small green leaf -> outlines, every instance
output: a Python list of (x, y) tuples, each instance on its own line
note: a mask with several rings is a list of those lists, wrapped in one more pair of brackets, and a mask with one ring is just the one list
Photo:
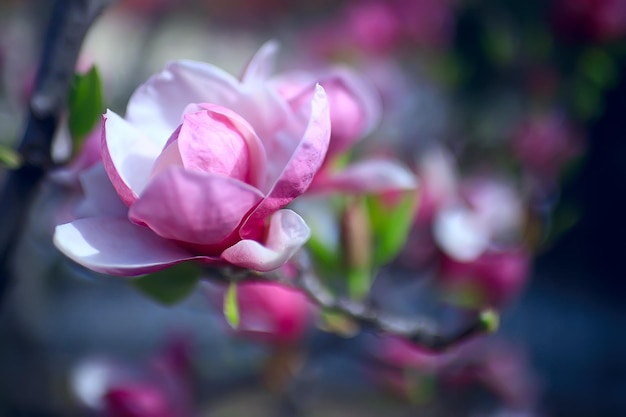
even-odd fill
[(0, 145), (0, 164), (9, 169), (15, 169), (19, 168), (22, 164), (22, 160), (21, 156), (17, 151), (10, 147), (6, 146)]
[(85, 138), (95, 126), (97, 122), (101, 117), (104, 109), (103, 91), (99, 73), (94, 65), (86, 74), (75, 74), (75, 76), (70, 90), (68, 106), (69, 110), (68, 125), (73, 142), (75, 152), (79, 149)]
[(414, 217), (415, 208), (417, 200), (416, 196), (414, 192), (407, 192), (400, 196), (398, 201), (390, 204), (384, 200), (385, 196), (371, 196), (367, 198), (370, 220), (375, 239), (374, 264), (379, 266), (389, 262), (396, 256), (403, 247), (409, 234)]
[(498, 329), (500, 320), (498, 312), (494, 310), (489, 309), (482, 312), (481, 313), (479, 318), (481, 325), (485, 332), (490, 333), (494, 333)]
[(140, 291), (151, 298), (165, 305), (172, 305), (186, 298), (195, 288), (201, 274), (198, 266), (191, 262), (185, 262), (161, 271), (136, 278), (131, 281), (131, 284)]
[(231, 282), (227, 291), (224, 298), (223, 311), (225, 318), (228, 323), (233, 329), (237, 329), (239, 325), (240, 320), (238, 300), (237, 293), (237, 282)]

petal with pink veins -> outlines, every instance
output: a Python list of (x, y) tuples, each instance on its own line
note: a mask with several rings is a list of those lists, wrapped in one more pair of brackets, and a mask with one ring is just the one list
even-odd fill
[(65, 224), (57, 226), (54, 233), (54, 243), (61, 252), (76, 262), (94, 271), (109, 274), (123, 276), (134, 276), (154, 272), (184, 261), (196, 259), (206, 259), (206, 257), (195, 256), (172, 242), (159, 237), (147, 228), (131, 224), (127, 219), (99, 217), (81, 219)]
[[(247, 178), (240, 178), (263, 192), (267, 162), (267, 155), (263, 144), (257, 135), (253, 127), (242, 117), (234, 111), (218, 105), (206, 103), (200, 103), (188, 106), (185, 118), (190, 117), (200, 112), (205, 112), (217, 127), (228, 130), (237, 136), (232, 139), (241, 139), (244, 146), (241, 152), (245, 152), (247, 171)], [(179, 137), (178, 144), (183, 164), (188, 169), (203, 170), (198, 161), (205, 159), (211, 159), (203, 156), (209, 149), (214, 154), (214, 139), (206, 140), (202, 138), (185, 136)], [(206, 134), (206, 138), (213, 136), (210, 130)], [(210, 146), (205, 146), (208, 141), (212, 142)], [(221, 164), (224, 162), (217, 161)]]
[(280, 267), (295, 254), (310, 237), (310, 230), (302, 218), (292, 210), (285, 209), (276, 211), (271, 217), (267, 237), (263, 244), (253, 240), (242, 240), (227, 249), (221, 254), (221, 258), (234, 265), (262, 272), (270, 271)]
[(158, 146), (128, 122), (110, 110), (105, 115), (102, 132), (102, 156), (104, 165), (114, 187), (124, 203), (128, 205), (132, 204), (148, 183), (154, 162), (163, 148)]
[(246, 236), (248, 227), (256, 228), (259, 220), (264, 219), (277, 210), (287, 205), (295, 198), (302, 194), (307, 190), (324, 159), (328, 148), (330, 136), (330, 118), (327, 98), (323, 88), (318, 85), (313, 99), (311, 115), (305, 132), (298, 146), (277, 180), (271, 188), (267, 196), (255, 210), (247, 221), (241, 236)]
[(129, 208), (129, 219), (136, 224), (144, 224), (161, 237), (199, 245), (214, 245), (219, 244), (235, 231), (247, 214), (263, 197), (260, 191), (238, 180), (221, 175), (193, 172), (176, 167), (167, 170), (153, 179), (137, 201)]

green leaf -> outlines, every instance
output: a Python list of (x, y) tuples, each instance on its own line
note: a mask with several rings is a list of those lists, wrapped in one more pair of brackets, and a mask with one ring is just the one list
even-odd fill
[(2, 145), (0, 145), (0, 164), (9, 169), (15, 169), (19, 168), (22, 164), (22, 160), (21, 156), (17, 151), (10, 147)]
[(307, 248), (309, 249), (310, 253), (314, 260), (316, 265), (324, 275), (337, 273), (342, 267), (342, 259), (340, 255), (340, 251), (336, 248), (327, 247), (313, 232), (307, 244)]
[(379, 266), (389, 262), (398, 254), (403, 247), (409, 234), (414, 217), (415, 208), (417, 200), (415, 192), (406, 192), (401, 195), (398, 200), (391, 204), (385, 201), (385, 196), (370, 196), (366, 199), (368, 207), (369, 215), (375, 242), (374, 259), (374, 264)]
[(94, 65), (86, 74), (75, 74), (73, 82), (70, 90), (68, 106), (69, 110), (68, 125), (74, 147), (74, 153), (80, 148), (85, 138), (91, 131), (101, 117), (104, 110), (103, 90), (101, 80), (98, 71)]
[(145, 275), (132, 280), (131, 284), (140, 291), (151, 298), (165, 305), (172, 305), (186, 298), (195, 288), (201, 274), (198, 266), (191, 262), (185, 262), (173, 266), (167, 269), (154, 273)]
[(231, 282), (227, 291), (224, 298), (223, 311), (225, 318), (228, 323), (233, 329), (237, 329), (239, 325), (240, 320), (238, 300), (237, 293), (237, 282)]

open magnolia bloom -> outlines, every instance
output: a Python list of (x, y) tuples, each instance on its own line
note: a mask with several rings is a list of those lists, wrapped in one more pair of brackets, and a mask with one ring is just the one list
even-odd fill
[[(369, 130), (369, 122), (362, 120), (367, 111), (333, 112), (331, 97), (337, 97), (355, 104), (355, 109), (372, 109), (372, 96), (349, 87), (360, 84), (355, 73), (343, 71), (334, 79), (326, 75), (327, 89), (312, 81), (297, 97), (283, 95), (284, 75), (270, 76), (277, 47), (276, 43), (267, 43), (252, 59), (240, 80), (211, 65), (189, 61), (174, 62), (137, 89), (130, 99), (124, 119), (110, 110), (105, 114), (102, 130), (102, 161), (80, 174), (85, 198), (76, 211), (77, 220), (56, 227), (54, 238), (56, 246), (70, 258), (92, 270), (116, 275), (133, 276), (156, 271), (181, 262), (194, 260), (210, 264), (233, 265), (260, 271), (270, 271), (283, 265), (309, 238), (309, 229), (300, 216), (284, 207), (306, 191), (324, 160), (329, 146), (331, 119), (343, 118), (344, 125), (355, 123)], [(309, 99), (306, 106), (300, 102), (305, 95)]]

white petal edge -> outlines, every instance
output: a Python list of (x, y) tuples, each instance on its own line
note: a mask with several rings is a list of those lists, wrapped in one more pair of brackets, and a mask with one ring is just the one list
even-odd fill
[(126, 204), (131, 204), (143, 190), (148, 183), (154, 162), (161, 152), (162, 148), (148, 138), (145, 133), (139, 130), (109, 109), (105, 115), (103, 131), (103, 162), (111, 181), (119, 194)]
[(128, 276), (134, 276), (156, 271), (183, 261), (202, 258), (191, 254), (173, 243), (157, 236), (147, 228), (131, 224), (127, 219), (99, 217), (81, 219), (65, 224), (56, 227), (53, 239), (55, 245), (62, 253), (74, 261), (94, 271), (113, 275)]
[(243, 240), (228, 248), (222, 253), (221, 257), (231, 264), (261, 272), (266, 272), (277, 269), (287, 262), (306, 242), (310, 236), (310, 229), (299, 215), (288, 209), (277, 210), (271, 217), (267, 238), (264, 244), (251, 240)]

